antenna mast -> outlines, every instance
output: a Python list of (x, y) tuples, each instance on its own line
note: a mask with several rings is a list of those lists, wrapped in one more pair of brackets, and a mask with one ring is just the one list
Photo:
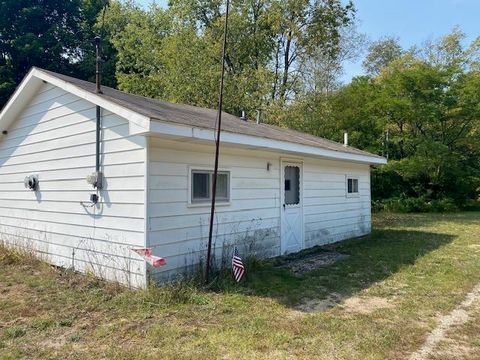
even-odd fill
[(221, 76), (219, 94), (218, 104), (217, 127), (216, 147), (212, 191), (212, 197), (210, 218), (208, 243), (205, 278), (205, 282), (208, 284), (210, 278), (211, 258), (212, 239), (215, 209), (216, 195), (216, 188), (218, 171), (219, 153), (220, 145), (221, 125), (223, 101), (225, 67), (225, 59), (227, 44), (228, 20), (230, 0), (226, 0), (226, 7), (224, 27), (223, 49), (222, 54)]

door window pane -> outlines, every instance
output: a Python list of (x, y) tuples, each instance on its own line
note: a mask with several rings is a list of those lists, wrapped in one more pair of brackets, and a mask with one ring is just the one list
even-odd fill
[(291, 180), (289, 179), (285, 179), (285, 191), (290, 191), (291, 189)]
[(285, 189), (284, 194), (285, 205), (295, 205), (299, 204), (300, 196), (300, 168), (296, 166), (286, 166), (284, 170)]

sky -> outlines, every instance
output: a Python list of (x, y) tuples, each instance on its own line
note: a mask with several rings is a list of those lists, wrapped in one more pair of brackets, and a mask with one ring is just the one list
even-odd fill
[[(450, 32), (455, 26), (459, 26), (467, 35), (467, 40), (470, 41), (480, 35), (480, 0), (353, 0), (357, 11), (357, 18), (359, 22), (358, 31), (367, 35), (368, 39), (373, 41), (386, 36), (393, 36), (398, 38), (402, 46), (407, 49), (414, 45), (420, 45), (427, 40), (434, 40)], [(362, 59), (355, 62), (345, 64), (345, 74), (342, 81), (348, 82), (353, 77), (364, 73), (361, 65)], [(153, 0), (137, 0), (140, 4), (148, 6)], [(166, 6), (168, 0), (155, 0), (158, 5)]]

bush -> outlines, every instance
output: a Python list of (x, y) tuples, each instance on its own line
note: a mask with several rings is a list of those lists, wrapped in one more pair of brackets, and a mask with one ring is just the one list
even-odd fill
[(451, 212), (458, 211), (459, 209), (454, 200), (447, 198), (442, 198), (444, 199), (433, 200), (429, 203), (431, 211), (436, 212)]
[(458, 211), (459, 209), (454, 200), (448, 198), (436, 199), (432, 200), (424, 196), (422, 197), (397, 197), (375, 201), (372, 204), (373, 211), (381, 211), (405, 213), (422, 212), (449, 212)]
[(470, 211), (480, 211), (480, 199), (478, 200), (470, 200), (464, 207), (465, 210)]

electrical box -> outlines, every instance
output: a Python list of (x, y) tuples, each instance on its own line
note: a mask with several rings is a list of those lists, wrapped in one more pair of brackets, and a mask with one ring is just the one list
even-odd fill
[(93, 204), (97, 204), (99, 200), (99, 196), (96, 194), (91, 194), (90, 196), (90, 200)]
[(37, 175), (32, 175), (25, 177), (24, 182), (24, 187), (33, 191), (37, 191), (38, 189), (39, 182), (38, 177)]
[(91, 184), (94, 188), (98, 189), (102, 189), (103, 185), (103, 173), (101, 172), (94, 172), (86, 177), (86, 179), (87, 183)]

